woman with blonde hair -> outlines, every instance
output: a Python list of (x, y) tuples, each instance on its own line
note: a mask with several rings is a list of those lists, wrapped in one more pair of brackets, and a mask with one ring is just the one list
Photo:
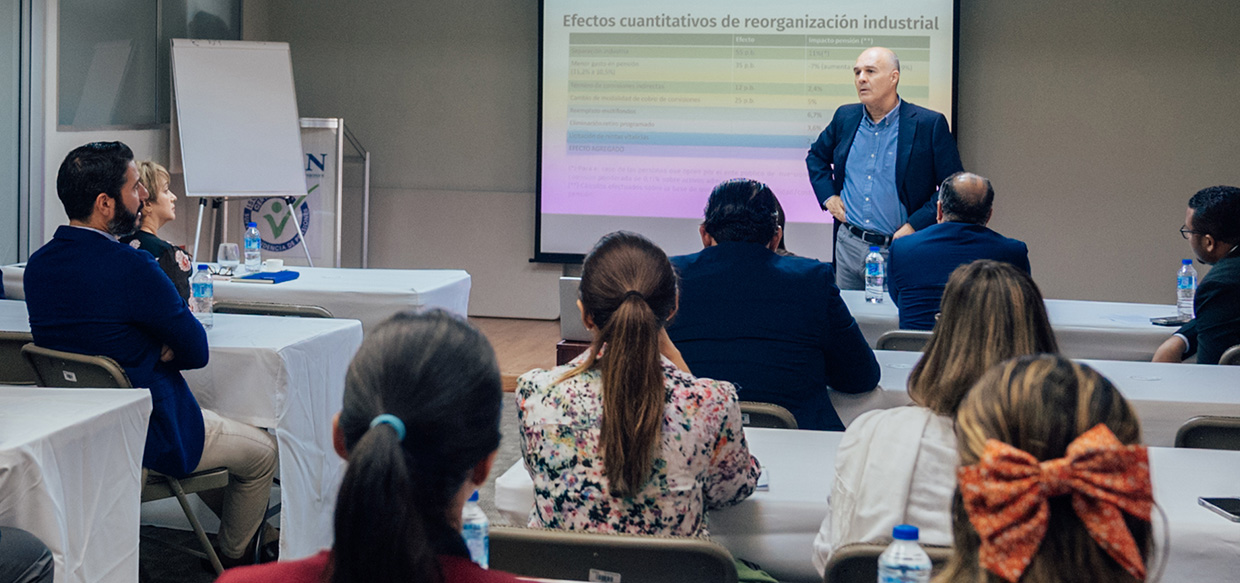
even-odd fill
[(584, 260), (579, 305), (585, 325), (595, 336), (589, 349), (567, 365), (548, 370), (532, 370), (518, 379), (517, 404), (523, 430), (522, 452), (536, 492), (529, 525), (570, 530), (692, 536), (706, 534), (706, 510), (740, 502), (755, 489), (760, 467), (747, 448), (735, 389), (730, 383), (693, 377), (664, 329), (677, 307), (677, 278), (665, 253), (645, 237), (621, 231), (604, 236)]
[(1152, 546), (1151, 512), (1153, 503), (1147, 452), (1141, 443), (1140, 424), (1132, 408), (1109, 381), (1087, 366), (1057, 356), (1039, 355), (1010, 360), (988, 371), (970, 393), (958, 411), (956, 431), (959, 448), (959, 488), (953, 502), (955, 555), (935, 582), (1038, 583), (1144, 582)]
[(953, 417), (968, 391), (989, 367), (1014, 356), (1058, 351), (1039, 289), (1027, 274), (1004, 262), (980, 260), (956, 268), (946, 285), (939, 318), (925, 352), (909, 375), (908, 390), (914, 406), (867, 412), (849, 424), (837, 452), (835, 480), (829, 500), (829, 511), (815, 540), (813, 561), (820, 574), (834, 550), (846, 543), (877, 540), (889, 537), (894, 526), (908, 523), (919, 527), (923, 544), (948, 544), (950, 540), (949, 502), (953, 493), (956, 458)]
[(135, 162), (139, 172), (139, 180), (148, 193), (148, 197), (140, 203), (141, 224), (134, 234), (121, 238), (121, 242), (150, 253), (173, 283), (183, 300), (188, 300), (190, 293), (189, 279), (192, 274), (192, 262), (189, 254), (178, 247), (158, 237), (159, 228), (176, 218), (176, 195), (169, 190), (170, 174), (163, 166), (150, 160)]

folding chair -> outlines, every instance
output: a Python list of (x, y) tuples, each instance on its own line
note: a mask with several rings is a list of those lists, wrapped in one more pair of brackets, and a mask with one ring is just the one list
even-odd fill
[[(865, 542), (846, 544), (835, 550), (825, 567), (824, 576), (824, 583), (874, 583), (877, 579), (877, 562), (879, 557), (891, 542)], [(952, 548), (933, 545), (921, 545), (929, 556), (933, 566), (933, 571), (937, 572), (952, 557)]]
[[(22, 354), (36, 374), (39, 386), (58, 388), (133, 388), (125, 370), (114, 360), (105, 356), (91, 356), (49, 349), (30, 343), (22, 347)], [(199, 551), (162, 540), (148, 537), (152, 541), (210, 561), (217, 574), (222, 574), (223, 568), (215, 551), (200, 522), (189, 506), (187, 495), (228, 486), (229, 477), (227, 469), (221, 467), (194, 473), (179, 479), (143, 468), (143, 486), (141, 497), (143, 503), (172, 497), (176, 497), (203, 550)]]
[(321, 306), (259, 302), (222, 301), (217, 301), (213, 306), (213, 313), (255, 315), (282, 316), (320, 318), (333, 318), (331, 312)]
[(507, 527), (492, 527), (489, 534), (491, 568), (527, 577), (577, 581), (674, 581), (678, 583), (735, 583), (737, 578), (736, 568), (730, 553), (718, 543), (699, 538), (587, 533), (571, 531)]
[(743, 425), (749, 427), (788, 429), (798, 429), (796, 420), (792, 413), (782, 406), (770, 403), (749, 401), (740, 401)]
[(1221, 365), (1240, 365), (1240, 345), (1236, 345), (1226, 350), (1220, 358), (1219, 363)]
[(1240, 418), (1236, 417), (1212, 416), (1200, 416), (1190, 419), (1179, 428), (1175, 437), (1174, 447), (1181, 448), (1240, 450)]
[(932, 331), (906, 330), (892, 330), (882, 334), (876, 342), (876, 349), (881, 350), (910, 351), (922, 352), (932, 336)]

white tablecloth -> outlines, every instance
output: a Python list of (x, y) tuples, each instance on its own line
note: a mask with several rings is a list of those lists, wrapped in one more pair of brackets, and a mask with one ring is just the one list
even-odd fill
[[(1150, 361), (1157, 347), (1175, 331), (1175, 327), (1155, 326), (1149, 322), (1152, 317), (1173, 316), (1177, 313), (1174, 305), (1168, 305), (1048, 299), (1045, 303), (1051, 325), (1055, 331), (1061, 352), (1072, 358), (1084, 358), (1139, 361)], [(870, 345), (874, 346), (879, 336), (888, 331), (898, 329), (898, 309), (887, 294), (883, 303), (876, 304), (865, 302), (863, 290), (843, 290), (841, 295)]]
[[(313, 305), (325, 308), (335, 317), (360, 320), (367, 331), (396, 312), (423, 307), (438, 307), (467, 316), (471, 277), (464, 270), (419, 270), (287, 267), (300, 274), (298, 279), (278, 284), (260, 284), (217, 281), (214, 285), (215, 299), (221, 300)], [(24, 264), (1, 267), (6, 295), (10, 299), (24, 299), (22, 284)]]
[(55, 581), (62, 583), (130, 582), (137, 581), (141, 466), (147, 425), (152, 406), (149, 391), (134, 389), (50, 389), (23, 387), (0, 387), (0, 524), (30, 531), (50, 548), (55, 558)]
[[(811, 562), (812, 542), (828, 510), (826, 501), (834, 478), (834, 456), (843, 433), (746, 428), (750, 448), (770, 474), (770, 491), (757, 493), (735, 506), (709, 513), (711, 536), (739, 557), (755, 562), (781, 581), (821, 582)], [(1150, 448), (1150, 458), (1155, 500), (1167, 511), (1170, 527), (1170, 552), (1163, 582), (1229, 581), (1234, 576), (1240, 556), (1240, 526), (1197, 506), (1197, 496), (1240, 496), (1240, 452)], [(505, 517), (518, 524), (525, 524), (533, 502), (532, 482), (520, 461), (496, 481), (496, 506)], [(1156, 537), (1161, 545), (1162, 523), (1155, 519)]]
[[(341, 409), (345, 372), (362, 339), (362, 326), (355, 320), (269, 317), (216, 314), (214, 328), (208, 332), (211, 360), (206, 368), (183, 372), (200, 405), (229, 418), (274, 430), (279, 444), (282, 506), (281, 557), (291, 559), (308, 556), (331, 545), (334, 502), (345, 464), (335, 452), (331, 442), (331, 417)], [(30, 331), (24, 301), (0, 301), (0, 330)]]
[[(1173, 446), (1176, 431), (1184, 422), (1197, 415), (1221, 415), (1240, 416), (1240, 368), (1214, 365), (1176, 364), (1104, 360), (1080, 360), (1108, 378), (1134, 407), (1141, 421), (1145, 443), (1154, 446)], [(872, 392), (855, 395), (831, 392), (831, 400), (845, 425), (866, 411), (905, 405), (911, 402), (907, 393), (907, 379), (921, 352), (875, 351), (881, 370), (879, 388)]]

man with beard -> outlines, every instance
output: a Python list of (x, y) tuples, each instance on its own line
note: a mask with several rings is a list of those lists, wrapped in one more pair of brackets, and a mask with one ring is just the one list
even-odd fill
[(150, 254), (118, 242), (117, 238), (135, 232), (140, 222), (141, 202), (147, 197), (130, 149), (121, 142), (96, 142), (72, 150), (59, 168), (56, 189), (71, 223), (58, 228), (53, 238), (29, 258), (24, 281), (30, 324), (35, 343), (46, 348), (113, 358), (124, 368), (134, 386), (151, 390), (153, 403), (143, 458), (144, 467), (176, 477), (215, 467), (227, 467), (231, 478), (221, 497), (203, 497), (222, 519), (217, 543), (224, 566), (244, 565), (247, 547), (262, 521), (275, 469), (277, 447), (267, 432), (200, 408), (179, 371), (204, 367), (209, 359), (206, 333), (182, 300), (174, 286)]

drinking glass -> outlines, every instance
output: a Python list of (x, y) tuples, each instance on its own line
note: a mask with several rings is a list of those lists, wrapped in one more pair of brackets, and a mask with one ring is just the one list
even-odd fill
[(238, 266), (240, 265), (240, 252), (238, 244), (234, 243), (221, 243), (218, 248), (217, 261), (221, 267), (227, 270), (231, 274), (236, 274)]

